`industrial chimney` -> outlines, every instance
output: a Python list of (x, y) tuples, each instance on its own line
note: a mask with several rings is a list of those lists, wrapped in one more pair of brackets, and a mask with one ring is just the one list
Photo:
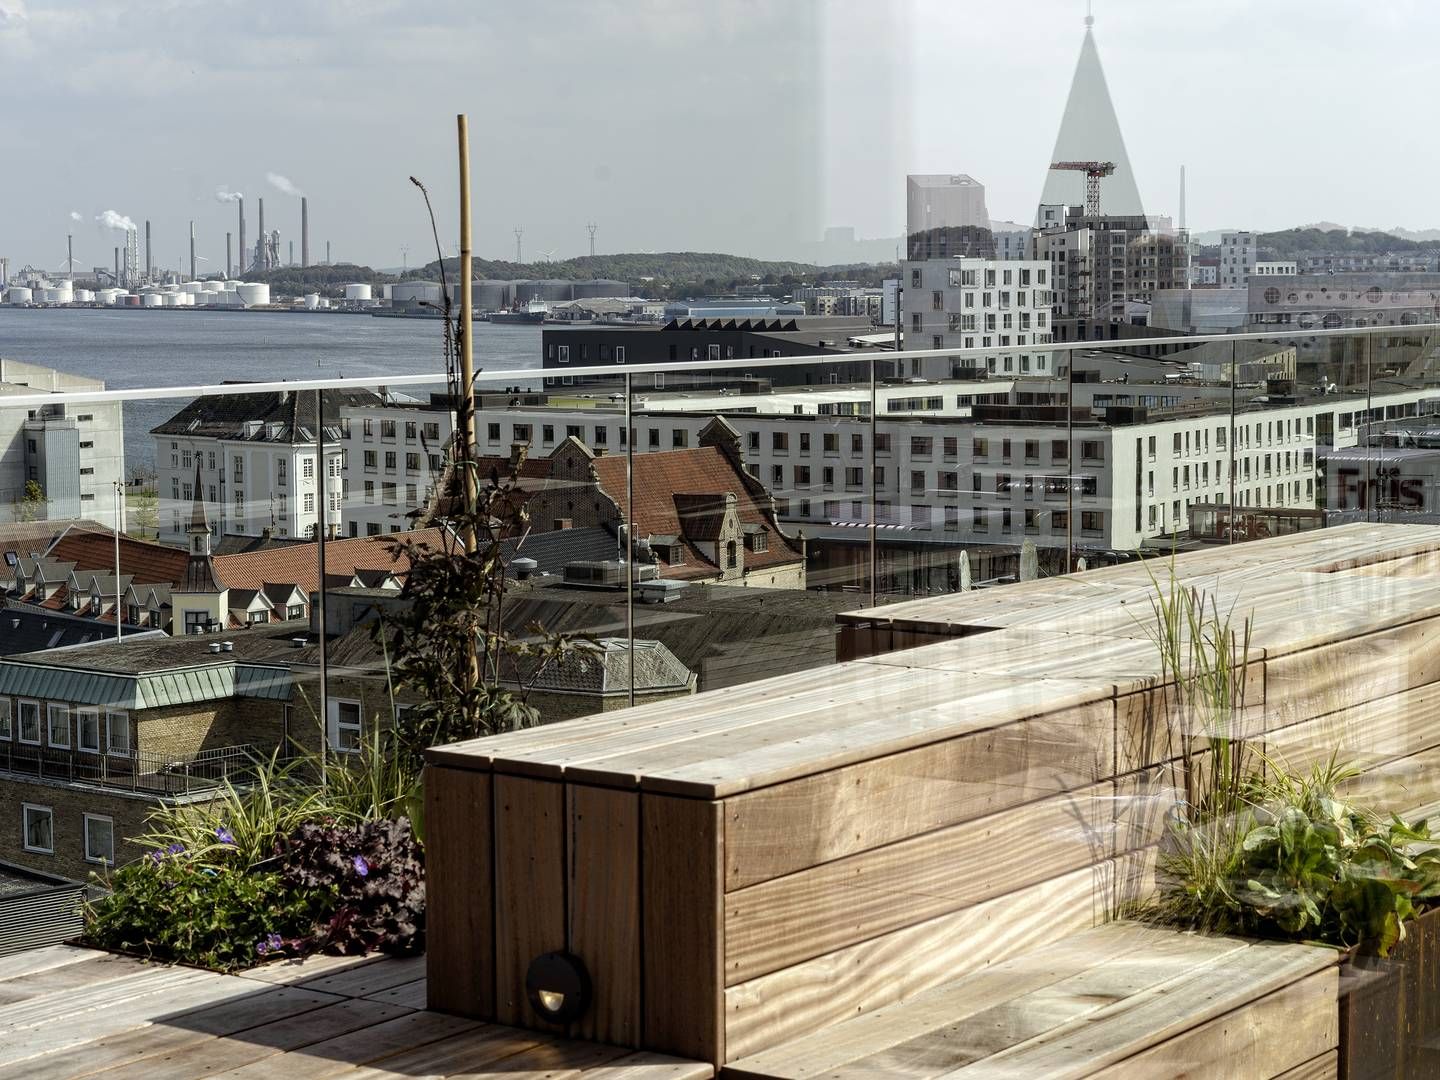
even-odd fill
[(308, 246), (308, 199), (302, 195), (301, 200), (301, 266), (308, 266), (310, 262)]
[(243, 275), (246, 265), (246, 240), (244, 206), (243, 197), (237, 199), (238, 207), (238, 225), (239, 259), (238, 272)]
[(193, 219), (190, 223), (189, 249), (190, 265), (190, 269), (189, 280), (193, 281), (197, 280), (197, 270), (195, 246), (195, 231)]
[(227, 279), (232, 278), (232, 232), (226, 231), (226, 268), (225, 275)]
[(115, 270), (115, 281), (117, 286), (121, 284), (120, 275), (120, 249), (117, 245), (114, 250)]
[(73, 284), (74, 277), (73, 266), (74, 268), (73, 251), (73, 234), (67, 234), (67, 258), (68, 276)]
[(255, 269), (263, 271), (268, 269), (263, 197), (258, 199), (258, 218), (260, 242), (257, 251), (257, 258), (254, 265)]
[(151, 245), (151, 222), (147, 219), (145, 223), (146, 265), (146, 278), (147, 282), (153, 282), (154, 278), (153, 271), (153, 261)]

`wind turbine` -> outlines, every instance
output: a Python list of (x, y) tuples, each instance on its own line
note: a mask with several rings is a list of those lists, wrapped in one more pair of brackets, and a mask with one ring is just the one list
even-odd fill
[(547, 261), (545, 262), (553, 261), (553, 257), (555, 253), (555, 250), (539, 253), (539, 261)]

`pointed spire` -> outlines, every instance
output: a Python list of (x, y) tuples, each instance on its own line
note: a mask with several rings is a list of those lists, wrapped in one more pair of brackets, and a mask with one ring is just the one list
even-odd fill
[[(1112, 216), (1142, 215), (1144, 211), (1092, 33), (1093, 18), (1087, 5), (1086, 29), (1051, 161), (1106, 161), (1115, 163), (1115, 172), (1101, 181), (1102, 213)], [(1040, 204), (1084, 205), (1086, 179), (1084, 173), (1054, 170), (1047, 173)]]
[(191, 516), (187, 532), (189, 536), (189, 559), (178, 592), (187, 594), (208, 593), (217, 593), (221, 590), (214, 572), (211, 548), (211, 535), (205, 508), (200, 465), (197, 460), (195, 474)]
[(195, 472), (191, 517), (187, 531), (193, 536), (202, 532), (207, 538), (210, 534), (210, 530), (203, 497), (201, 478), (201, 469), (197, 456)]

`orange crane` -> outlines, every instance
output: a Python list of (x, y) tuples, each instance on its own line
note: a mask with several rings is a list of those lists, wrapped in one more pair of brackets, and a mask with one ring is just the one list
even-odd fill
[(1099, 216), (1100, 210), (1100, 179), (1114, 173), (1115, 167), (1114, 162), (1084, 161), (1062, 161), (1052, 163), (1050, 168), (1054, 170), (1077, 171), (1084, 172), (1086, 176), (1086, 192), (1085, 205), (1087, 218)]

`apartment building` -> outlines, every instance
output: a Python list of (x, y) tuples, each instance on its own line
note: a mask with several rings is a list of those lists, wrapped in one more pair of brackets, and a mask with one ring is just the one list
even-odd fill
[(1039, 347), (1032, 353), (999, 353), (986, 357), (944, 357), (897, 360), (899, 376), (938, 379), (964, 378), (980, 370), (1003, 375), (1047, 374), (1051, 369), (1051, 354), (1042, 347), (1051, 341), (1052, 302), (1049, 264), (1039, 261), (1005, 261), (977, 258), (951, 258), (904, 262), (906, 347), (912, 349), (983, 349), (1033, 345)]
[(328, 532), (338, 534), (342, 506), (347, 410), (385, 402), (373, 391), (329, 389), (321, 394), (325, 420), (324, 461), (317, 460), (316, 399), (312, 392), (275, 391), (228, 394), (197, 398), (154, 430), (157, 485), (161, 504), (159, 532), (161, 540), (184, 544), (192, 500), (203, 499), (211, 526), (219, 534), (313, 537), (320, 514), (316, 499), (325, 498)]
[[(0, 520), (87, 518), (113, 528), (116, 524), (116, 484), (124, 480), (124, 437), (122, 407), (119, 402), (6, 407), (4, 399), (34, 394), (104, 390), (103, 381), (72, 375), (43, 366), (0, 358)], [(44, 501), (26, 501), (27, 485), (37, 484)]]
[(455, 416), (445, 395), (433, 395), (430, 400), (409, 402), (388, 399), (381, 404), (365, 403), (341, 407), (342, 501), (338, 518), (340, 535), (355, 537), (396, 533), (412, 528), (409, 512), (427, 502), (444, 468), (445, 450), (454, 432)]
[(1185, 236), (1160, 227), (1166, 220), (1144, 216), (1086, 215), (1083, 207), (1041, 207), (1041, 226), (1032, 237), (1032, 257), (1050, 263), (1057, 315), (1125, 321), (1127, 303), (1152, 303), (1158, 291), (1186, 287), (1188, 272), (1188, 242)]
[(1222, 232), (1219, 262), (1219, 284), (1221, 288), (1242, 288), (1247, 286), (1256, 271), (1256, 251), (1255, 234), (1247, 231)]
[(1253, 276), (1258, 277), (1294, 276), (1298, 272), (1296, 260), (1286, 261), (1259, 261), (1254, 264)]
[[(970, 405), (971, 418), (886, 416), (874, 433), (874, 479), (881, 544), (1018, 545), (1029, 536), (1040, 546), (1058, 546), (1072, 531), (1078, 546), (1097, 552), (1132, 551), (1151, 539), (1187, 529), (1191, 505), (1229, 501), (1231, 448), (1228, 387), (1213, 386), (1208, 398), (1194, 388), (1112, 381), (1076, 384), (1078, 406), (1070, 437), (1050, 384), (1037, 382), (1030, 404)], [(865, 415), (726, 412), (723, 419), (739, 433), (745, 468), (775, 496), (777, 517), (791, 533), (803, 529), (813, 549), (828, 542), (860, 542), (858, 527), (868, 525), (872, 426)], [(1307, 399), (1243, 400), (1234, 425), (1235, 499), (1237, 505), (1312, 508), (1318, 504), (1317, 447), (1351, 447), (1367, 421), (1365, 395), (1336, 394)], [(619, 454), (625, 447), (623, 413), (606, 407), (583, 410), (518, 409), (495, 415), (481, 433), (481, 446), (501, 451), (520, 433), (540, 434), (534, 453), (548, 453), (546, 438), (564, 439), (568, 424)], [(642, 408), (631, 413), (638, 453), (694, 445), (714, 413)], [(1418, 387), (1374, 394), (1370, 420), (1419, 415), (1428, 393)], [(951, 383), (925, 388), (947, 394), (974, 387)]]

